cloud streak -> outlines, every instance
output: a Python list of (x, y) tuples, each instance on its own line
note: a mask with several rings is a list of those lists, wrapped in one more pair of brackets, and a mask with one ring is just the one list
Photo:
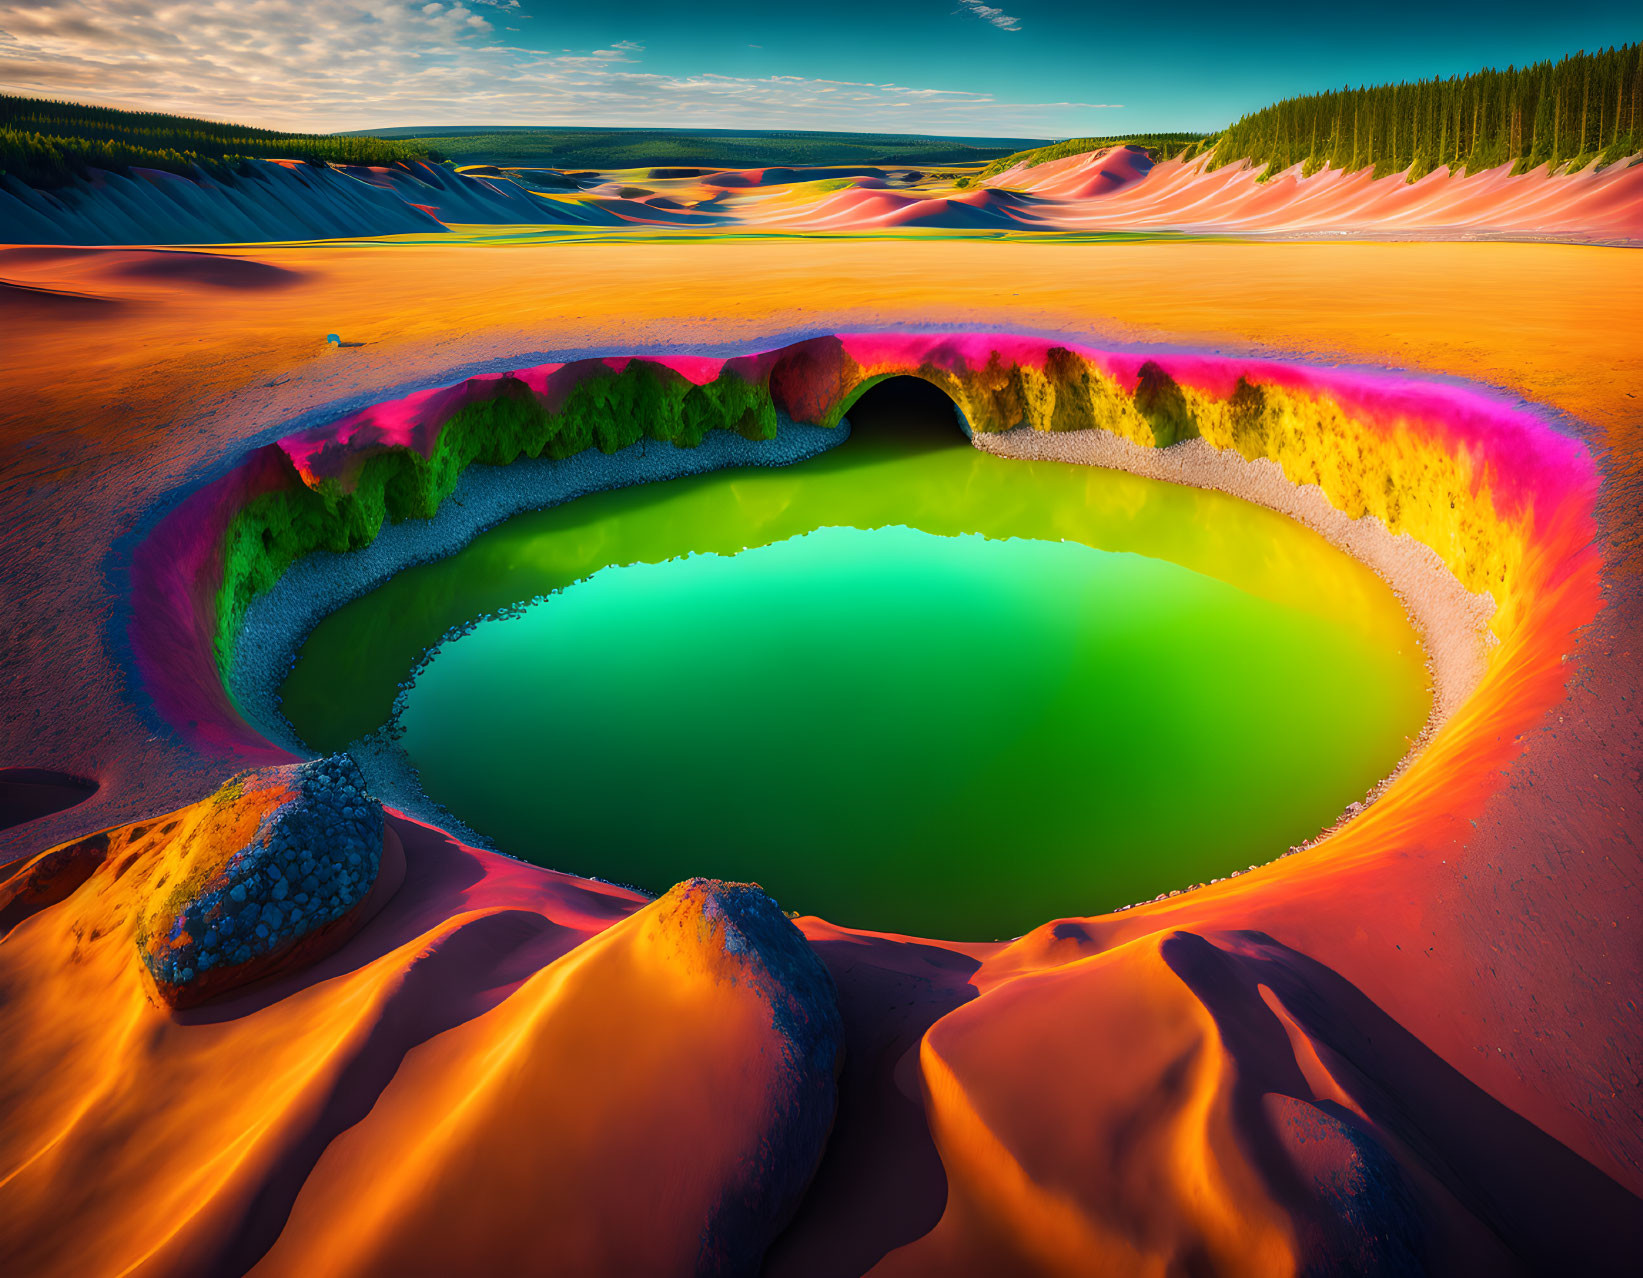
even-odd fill
[[(319, 131), (425, 124), (555, 124), (846, 129), (1044, 135), (1065, 130), (1069, 115), (1114, 104), (1005, 101), (983, 91), (779, 75), (667, 74), (645, 70), (643, 44), (624, 40), (603, 49), (551, 51), (524, 47), (492, 22), (518, 7), (507, 0), (257, 0), (173, 0), (160, 9), (142, 0), (0, 0), (0, 84), (11, 92), (73, 98), (142, 109), (173, 111), (272, 127)], [(997, 10), (963, 0), (980, 17)]]
[(988, 5), (979, 0), (958, 0), (963, 9), (1000, 30), (1017, 31), (1021, 29), (1019, 20), (996, 7)]

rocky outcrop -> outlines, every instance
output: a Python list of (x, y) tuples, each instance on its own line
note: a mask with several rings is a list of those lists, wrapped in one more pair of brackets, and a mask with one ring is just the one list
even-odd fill
[(698, 1273), (754, 1273), (767, 1246), (795, 1210), (823, 1153), (836, 1111), (836, 1080), (842, 1061), (845, 1039), (833, 980), (808, 942), (772, 899), (755, 884), (727, 883), (698, 878), (679, 884), (657, 903), (659, 926), (702, 950), (716, 979), (743, 984), (770, 1008), (770, 1032), (783, 1057), (782, 1086), (771, 1095), (771, 1124), (754, 1161), (721, 1198), (704, 1233)]
[(141, 959), (159, 998), (174, 1008), (192, 1006), (255, 979), (311, 960), (349, 935), (379, 871), (384, 837), (383, 809), (365, 793), (363, 778), (351, 757), (341, 756), (244, 773), (230, 781), (204, 806), (203, 821), (178, 839), (174, 887), (149, 902), (136, 938)]

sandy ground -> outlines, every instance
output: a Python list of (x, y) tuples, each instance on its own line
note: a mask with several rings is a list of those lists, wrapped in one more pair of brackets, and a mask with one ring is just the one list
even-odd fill
[[(167, 493), (222, 469), (249, 440), (270, 438), (299, 418), (487, 366), (535, 363), (576, 353), (766, 345), (810, 332), (897, 326), (1017, 329), (1109, 342), (1201, 344), (1213, 349), (1397, 367), (1475, 379), (1559, 411), (1598, 457), (1606, 478), (1599, 509), (1607, 607), (1568, 658), (1569, 698), (1543, 721), (1483, 808), (1456, 825), (1448, 855), (1412, 859), (1354, 898), (1286, 901), (1281, 880), (1240, 921), (1336, 972), (1483, 1095), (1528, 1120), (1634, 1193), (1643, 1192), (1643, 1109), (1636, 991), (1643, 982), (1637, 851), (1643, 758), (1636, 637), (1643, 610), (1639, 475), (1643, 417), (1643, 255), (1624, 250), (1509, 244), (1010, 244), (916, 239), (902, 242), (559, 244), (534, 247), (424, 246), (262, 247), (247, 255), (277, 272), (117, 251), (0, 249), (0, 312), (14, 333), (0, 377), (0, 559), (0, 763), (96, 776), (103, 788), (86, 805), (0, 836), (0, 858), (200, 798), (221, 779), (221, 761), (200, 759), (151, 718), (127, 689), (120, 576), (130, 540), (155, 518)], [(805, 924), (844, 989), (847, 1032), (883, 1039), (889, 1064), (962, 994), (882, 1003), (873, 983), (903, 972), (817, 922)], [(826, 1237), (844, 1225), (869, 1238), (844, 1176), (823, 1170), (824, 1193), (795, 1224), (793, 1239)], [(1110, 951), (1113, 980), (1144, 982), (1199, 961), (1169, 940)], [(978, 1050), (956, 1013), (925, 1044), (926, 1078), (968, 1061), (975, 1096)], [(968, 1189), (959, 1138), (938, 1105), (932, 1119), (960, 1216)], [(797, 1242), (774, 1259), (800, 1272), (818, 1252)], [(846, 1079), (846, 1094), (882, 1095), (876, 1076)], [(1193, 927), (1191, 895), (1165, 921)], [(1024, 985), (1013, 1015), (1036, 1016)], [(841, 1155), (868, 1159), (845, 1130)], [(940, 1236), (921, 1262), (940, 1267)], [(1233, 926), (1224, 911), (1198, 926)], [(361, 345), (329, 348), (327, 332)], [(885, 1237), (907, 1242), (905, 1220)]]

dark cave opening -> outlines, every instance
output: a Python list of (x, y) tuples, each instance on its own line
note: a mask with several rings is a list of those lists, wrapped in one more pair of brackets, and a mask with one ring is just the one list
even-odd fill
[(912, 374), (888, 377), (864, 391), (845, 415), (854, 434), (870, 434), (876, 437), (893, 436), (904, 441), (930, 447), (958, 446), (965, 441), (959, 409), (947, 393), (930, 382)]

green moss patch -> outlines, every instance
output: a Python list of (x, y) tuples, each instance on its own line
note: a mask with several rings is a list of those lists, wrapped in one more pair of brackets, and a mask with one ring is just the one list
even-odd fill
[(552, 411), (521, 382), (503, 378), (493, 397), (463, 407), (446, 422), (429, 456), (404, 446), (390, 447), (366, 459), (349, 487), (329, 478), (312, 487), (302, 483), (253, 498), (234, 516), (224, 536), (223, 573), (216, 599), (215, 660), (225, 679), (247, 610), (296, 560), (316, 551), (345, 552), (371, 544), (384, 523), (433, 517), (470, 464), (505, 465), (523, 457), (564, 459), (594, 447), (609, 455), (646, 438), (685, 448), (695, 448), (712, 429), (727, 429), (750, 439), (774, 439), (778, 418), (767, 387), (728, 373), (701, 387), (663, 368), (635, 361), (622, 371), (597, 374), (575, 386), (558, 411)]

